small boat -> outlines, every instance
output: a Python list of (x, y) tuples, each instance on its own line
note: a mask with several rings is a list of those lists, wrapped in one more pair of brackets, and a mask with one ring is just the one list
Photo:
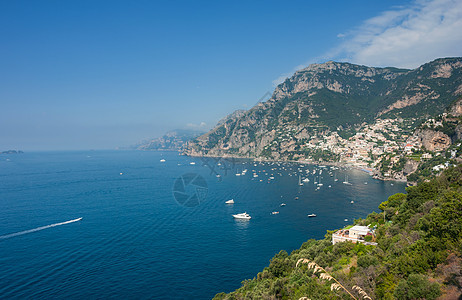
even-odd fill
[(301, 182), (301, 178), (299, 175), (299, 181), (298, 185), (301, 186), (303, 186), (303, 183)]
[(301, 181), (305, 182), (309, 182), (310, 180), (307, 178), (305, 178)]
[(344, 219), (345, 222), (349, 221), (347, 220), (349, 219)]
[(274, 215), (279, 214), (279, 211), (274, 211), (270, 214)]
[(234, 204), (235, 203), (233, 199), (231, 199), (227, 201), (226, 200), (225, 204)]
[(348, 177), (346, 174), (345, 179), (346, 180), (342, 183), (348, 185), (352, 185), (352, 184), (348, 182)]
[(287, 205), (285, 203), (281, 203), (280, 206), (282, 207)]
[(251, 216), (245, 212), (243, 213), (233, 215), (234, 218), (239, 219), (244, 219), (248, 220), (251, 219)]
[(308, 214), (307, 216), (311, 218), (312, 217), (316, 217), (317, 215), (313, 213), (314, 214)]
[(190, 162), (190, 165), (195, 165), (197, 163), (193, 162)]
[(354, 201), (353, 200), (349, 203), (354, 204)]
[(165, 162), (166, 160), (165, 159), (161, 159), (160, 162)]

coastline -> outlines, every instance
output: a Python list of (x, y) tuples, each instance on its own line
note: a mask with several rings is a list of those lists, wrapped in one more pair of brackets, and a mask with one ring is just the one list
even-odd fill
[(314, 165), (321, 166), (319, 165), (333, 166), (341, 168), (349, 168), (359, 170), (369, 174), (372, 178), (383, 181), (391, 181), (404, 183), (411, 184), (405, 179), (387, 178), (380, 174), (380, 173), (377, 169), (369, 168), (371, 170), (366, 170), (366, 168), (362, 166), (355, 165), (350, 163), (342, 162), (319, 162), (307, 161), (285, 160), (275, 160), (259, 158), (255, 158), (245, 157), (230, 155), (223, 156), (203, 155), (195, 155), (185, 154), (184, 152), (179, 154), (181, 155), (199, 158), (204, 158), (227, 159), (238, 159), (249, 160), (257, 162), (266, 162), (285, 163), (287, 162), (292, 163), (296, 163), (306, 165)]

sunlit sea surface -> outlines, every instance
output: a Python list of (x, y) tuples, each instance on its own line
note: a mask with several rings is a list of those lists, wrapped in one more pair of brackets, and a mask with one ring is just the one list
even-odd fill
[[(365, 217), (390, 195), (404, 191), (405, 184), (375, 181), (365, 172), (357, 170), (322, 168), (318, 166), (283, 163), (256, 163), (249, 161), (205, 159), (180, 156), (174, 152), (96, 151), (78, 152), (39, 152), (0, 156), (0, 298), (73, 298), (210, 299), (218, 292), (229, 292), (239, 287), (244, 279), (252, 278), (268, 264), (271, 257), (282, 249), (292, 251), (311, 238), (322, 239), (327, 230), (341, 228), (356, 218)], [(236, 220), (231, 215), (243, 212), (249, 213), (252, 219), (248, 221)], [(225, 201), (234, 199), (235, 204), (226, 205)], [(312, 213), (317, 214), (316, 218), (307, 218)], [(317, 191), (315, 181), (322, 184)], [(351, 185), (343, 184), (346, 178)]]

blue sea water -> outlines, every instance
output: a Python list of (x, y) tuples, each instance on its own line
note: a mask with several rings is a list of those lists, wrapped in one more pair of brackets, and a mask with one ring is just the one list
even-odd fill
[[(246, 161), (195, 158), (180, 156), (174, 152), (101, 151), (73, 152), (40, 152), (0, 156), (0, 298), (126, 298), (149, 299), (209, 299), (219, 292), (229, 292), (239, 287), (242, 280), (252, 278), (268, 264), (271, 257), (282, 249), (291, 251), (310, 238), (322, 238), (327, 230), (338, 229), (352, 222), (354, 218), (365, 217), (390, 195), (404, 191), (404, 183), (381, 182), (358, 170), (336, 170), (329, 173), (330, 169), (296, 164), (257, 163)], [(83, 220), (9, 237), (7, 235), (80, 218)], [(247, 212), (253, 217), (250, 221), (235, 220), (231, 214)], [(316, 192), (314, 181), (320, 177), (323, 186)], [(299, 187), (299, 175), (311, 181)], [(341, 184), (347, 174), (352, 185)], [(223, 204), (228, 199), (234, 199), (234, 205)], [(246, 169), (247, 173), (241, 176), (234, 175)], [(309, 213), (315, 213), (317, 218), (307, 218)], [(280, 211), (275, 216), (271, 211)]]

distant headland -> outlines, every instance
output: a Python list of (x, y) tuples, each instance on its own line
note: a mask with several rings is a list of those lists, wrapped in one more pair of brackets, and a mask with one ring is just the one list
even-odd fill
[(4, 151), (0, 152), (0, 154), (20, 154), (24, 153), (23, 151), (19, 150), (6, 150), (8, 151)]

